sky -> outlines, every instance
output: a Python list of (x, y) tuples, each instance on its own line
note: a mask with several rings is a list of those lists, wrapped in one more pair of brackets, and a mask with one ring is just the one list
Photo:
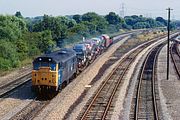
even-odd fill
[(0, 14), (11, 14), (9, 15), (15, 14), (16, 11), (20, 11), (24, 17), (30, 17), (41, 16), (45, 14), (50, 15), (57, 16), (62, 15), (66, 15), (83, 14), (87, 12), (95, 12), (101, 15), (105, 15), (112, 11), (112, 12), (116, 12), (118, 14), (123, 15), (122, 12), (122, 6), (124, 6), (124, 15), (130, 15), (134, 14), (138, 15), (142, 15), (146, 17), (154, 17), (161, 16), (165, 18), (167, 18), (167, 13), (166, 8), (170, 7), (171, 8), (173, 9), (171, 16), (172, 19), (176, 19), (180, 20), (180, 9), (179, 4), (180, 6), (180, 0), (128, 0), (0, 0)]

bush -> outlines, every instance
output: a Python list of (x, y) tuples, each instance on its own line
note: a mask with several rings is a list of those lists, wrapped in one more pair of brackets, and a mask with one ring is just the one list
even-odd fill
[(5, 59), (1, 57), (0, 58), (0, 69), (3, 70), (8, 70), (12, 67), (11, 62), (10, 60)]

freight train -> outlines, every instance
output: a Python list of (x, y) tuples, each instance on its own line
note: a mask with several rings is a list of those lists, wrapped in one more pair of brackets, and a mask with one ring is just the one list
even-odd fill
[(46, 93), (48, 92), (53, 93), (58, 91), (65, 87), (70, 81), (72, 79), (81, 72), (91, 63), (95, 60), (95, 58), (110, 46), (113, 42), (113, 41), (109, 36), (104, 34), (105, 35), (102, 35), (97, 38), (93, 38), (74, 45), (73, 48), (65, 48), (58, 51), (53, 52), (49, 54), (46, 54), (36, 58), (33, 62), (32, 79), (32, 90), (39, 94), (40, 93)]

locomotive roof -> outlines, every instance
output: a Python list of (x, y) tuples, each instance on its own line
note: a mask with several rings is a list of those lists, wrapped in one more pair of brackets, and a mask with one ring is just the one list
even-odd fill
[(76, 53), (73, 49), (69, 48), (65, 48), (51, 53), (49, 54), (45, 54), (35, 59), (34, 62), (47, 62), (51, 61), (56, 63), (63, 62), (64, 62), (70, 59), (71, 58), (76, 56)]

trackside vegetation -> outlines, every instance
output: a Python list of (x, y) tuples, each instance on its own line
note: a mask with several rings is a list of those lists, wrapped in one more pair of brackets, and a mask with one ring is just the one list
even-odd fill
[[(31, 59), (41, 54), (47, 53), (52, 51), (58, 47), (61, 48), (67, 45), (81, 41), (83, 38), (87, 38), (94, 37), (101, 34), (105, 33), (110, 34), (114, 33), (119, 32), (120, 29), (138, 29), (147, 28), (164, 27), (167, 25), (167, 21), (162, 18), (163, 17), (158, 17), (155, 19), (150, 18), (146, 18), (142, 16), (132, 15), (134, 16), (127, 16), (123, 18), (119, 17), (116, 13), (112, 12), (104, 16), (98, 14), (93, 12), (89, 12), (82, 15), (60, 16), (55, 16), (57, 17), (47, 15), (31, 18), (29, 17), (25, 18), (20, 14), (22, 13), (17, 11), (15, 15), (0, 15), (0, 71), (4, 71), (21, 66), (22, 66), (22, 61), (26, 61), (27, 59)], [(172, 24), (172, 28), (175, 28), (175, 24)]]

